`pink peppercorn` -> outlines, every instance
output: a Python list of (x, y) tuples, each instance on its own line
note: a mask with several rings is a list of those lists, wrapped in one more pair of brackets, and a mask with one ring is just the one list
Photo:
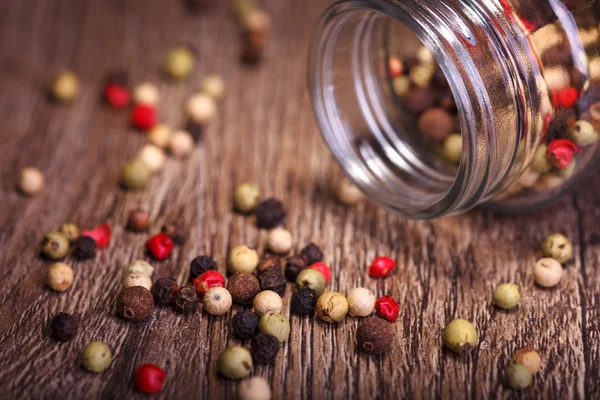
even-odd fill
[(367, 273), (372, 277), (386, 277), (394, 270), (395, 266), (395, 261), (388, 257), (376, 257), (368, 268)]
[(146, 394), (154, 394), (160, 392), (166, 379), (166, 374), (164, 370), (158, 366), (153, 364), (142, 364), (137, 369), (134, 377), (136, 390)]
[(393, 56), (389, 58), (388, 63), (389, 72), (391, 77), (394, 78), (401, 76), (403, 72), (403, 66), (402, 61), (397, 57)]
[(549, 143), (547, 147), (547, 157), (549, 162), (556, 167), (565, 168), (570, 164), (573, 158), (574, 154), (578, 147), (574, 143), (567, 139), (556, 139)]
[(312, 264), (307, 268), (319, 270), (318, 271), (325, 277), (325, 282), (329, 282), (331, 278), (331, 271), (329, 267), (325, 264), (322, 262), (317, 262)]
[(167, 235), (163, 233), (160, 233), (150, 238), (147, 243), (147, 247), (150, 253), (156, 258), (160, 260), (167, 258), (171, 252), (174, 246), (172, 239)]
[(83, 231), (80, 236), (86, 236), (92, 238), (96, 243), (96, 245), (99, 249), (108, 245), (111, 237), (111, 230), (110, 225), (105, 223), (97, 226), (93, 230)]
[(376, 301), (375, 305), (376, 311), (378, 316), (390, 322), (394, 322), (397, 320), (399, 313), (399, 305), (393, 297), (389, 296), (383, 296)]
[(115, 83), (108, 83), (104, 89), (104, 97), (108, 104), (116, 108), (122, 108), (126, 107), (129, 103), (130, 96), (129, 92), (127, 88), (119, 84)]
[(155, 107), (145, 104), (138, 104), (132, 109), (131, 116), (131, 121), (134, 126), (140, 129), (147, 130), (153, 128), (157, 121), (157, 113)]
[(197, 293), (202, 296), (210, 289), (214, 287), (225, 287), (225, 279), (220, 273), (215, 270), (208, 270), (192, 280)]
[(552, 105), (556, 108), (569, 108), (573, 107), (577, 101), (578, 96), (578, 92), (576, 88), (572, 87), (561, 89), (552, 92), (551, 97), (551, 101)]

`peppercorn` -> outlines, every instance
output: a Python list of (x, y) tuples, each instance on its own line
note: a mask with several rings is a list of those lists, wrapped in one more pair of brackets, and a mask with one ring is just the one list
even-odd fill
[(445, 328), (443, 336), (443, 341), (446, 346), (455, 353), (464, 354), (468, 353), (477, 345), (478, 339), (478, 335), (474, 326), (467, 320), (458, 318), (450, 322)]
[(129, 213), (128, 218), (127, 227), (131, 230), (138, 232), (142, 232), (147, 230), (150, 223), (150, 219), (149, 212), (146, 210), (138, 208), (138, 209), (133, 210)]
[(43, 189), (45, 179), (43, 173), (39, 169), (32, 167), (23, 168), (20, 172), (19, 177), (17, 184), (18, 189), (24, 194), (29, 196), (37, 194)]
[(139, 84), (134, 88), (133, 93), (133, 99), (134, 103), (139, 104), (146, 104), (155, 106), (158, 102), (159, 92), (157, 86), (149, 82), (144, 82)]
[(263, 258), (258, 265), (256, 271), (259, 276), (264, 273), (271, 271), (281, 271), (281, 261), (280, 257), (270, 254), (266, 254)]
[(307, 265), (311, 265), (317, 262), (323, 261), (323, 253), (319, 246), (312, 242), (305, 247), (300, 251), (300, 256), (305, 259)]
[(192, 153), (194, 146), (194, 142), (193, 138), (190, 133), (184, 130), (178, 130), (173, 132), (169, 139), (168, 148), (172, 155), (178, 158), (184, 158), (188, 156)]
[(242, 60), (248, 64), (258, 64), (262, 58), (264, 47), (271, 22), (269, 16), (261, 10), (251, 10), (244, 15), (241, 22), (244, 29), (243, 41), (244, 47), (243, 46)]
[(194, 287), (190, 286), (182, 286), (177, 292), (177, 294), (174, 300), (174, 306), (176, 310), (185, 313), (191, 313), (195, 311), (199, 302), (199, 298), (197, 293)]
[(82, 354), (82, 366), (86, 369), (91, 372), (99, 373), (107, 369), (110, 365), (112, 361), (112, 354), (110, 349), (107, 345), (100, 341), (95, 341), (88, 344), (85, 348)]
[(392, 296), (383, 296), (376, 300), (375, 306), (378, 316), (390, 322), (395, 322), (399, 315), (399, 311), (400, 307), (396, 301)]
[(241, 346), (229, 346), (219, 356), (217, 362), (217, 366), (220, 373), (224, 376), (230, 379), (241, 379), (246, 377), (251, 371), (253, 367), (253, 361), (250, 352), (245, 348)]
[(79, 323), (79, 319), (75, 316), (62, 312), (58, 312), (52, 319), (50, 324), (51, 328), (52, 336), (58, 340), (65, 342), (72, 340), (76, 336), (78, 329)]
[(75, 248), (74, 253), (79, 259), (87, 259), (95, 257), (97, 245), (95, 240), (87, 236), (80, 236), (76, 241), (74, 245)]
[(454, 122), (452, 116), (447, 111), (442, 108), (436, 108), (431, 108), (424, 112), (419, 119), (417, 125), (420, 132), (425, 138), (432, 142), (441, 142), (451, 133), (454, 126)]
[(331, 277), (331, 271), (329, 267), (325, 264), (322, 262), (317, 262), (307, 267), (310, 269), (315, 269), (322, 273), (325, 279), (326, 283), (330, 281)]
[(178, 289), (178, 285), (173, 278), (161, 278), (156, 281), (152, 286), (151, 290), (155, 303), (155, 304), (164, 305), (170, 304), (175, 298), (177, 294)]
[(462, 154), (462, 135), (459, 133), (452, 133), (445, 138), (442, 144), (442, 153), (445, 158), (453, 164), (459, 164)]
[(134, 380), (136, 389), (141, 392), (147, 394), (154, 394), (160, 392), (166, 379), (166, 374), (164, 370), (157, 365), (151, 364), (142, 364), (135, 370)]
[(154, 308), (154, 300), (150, 291), (142, 286), (133, 286), (122, 289), (118, 297), (116, 306), (118, 315), (127, 320), (134, 321), (141, 321), (147, 318), (151, 315)]
[(120, 182), (125, 189), (138, 190), (142, 189), (151, 180), (152, 172), (146, 163), (139, 159), (133, 159), (125, 164), (121, 172)]
[(50, 259), (55, 260), (62, 259), (67, 255), (69, 248), (69, 241), (67, 237), (63, 234), (57, 231), (49, 231), (45, 236), (42, 243), (42, 252), (44, 256)]
[(348, 178), (344, 177), (338, 181), (335, 187), (335, 195), (338, 201), (342, 204), (346, 206), (353, 206), (361, 202), (364, 198), (363, 194), (358, 187), (351, 182)]
[(348, 311), (351, 316), (361, 317), (365, 317), (369, 315), (374, 311), (375, 307), (375, 303), (376, 299), (372, 292), (368, 289), (359, 287), (360, 288), (355, 288), (350, 291), (347, 296), (348, 307)]
[(285, 291), (287, 282), (285, 276), (281, 271), (276, 271), (273, 270), (262, 273), (259, 277), (260, 286), (261, 290), (271, 290), (275, 292), (281, 296), (283, 296)]
[(190, 264), (190, 274), (192, 279), (196, 278), (209, 270), (218, 270), (218, 265), (212, 257), (204, 255), (200, 255), (192, 260)]
[(234, 303), (242, 305), (247, 305), (252, 303), (255, 297), (260, 291), (260, 286), (258, 280), (254, 275), (246, 273), (236, 273), (230, 277), (227, 285), (227, 289), (230, 293)]
[(281, 314), (268, 311), (260, 317), (259, 324), (259, 332), (275, 336), (280, 342), (285, 342), (289, 336), (290, 330), (290, 326), (288, 318)]
[(529, 348), (525, 348), (520, 350), (514, 355), (513, 359), (515, 363), (520, 364), (528, 368), (531, 374), (536, 374), (541, 369), (542, 365), (542, 361), (541, 357), (539, 353), (533, 349)]
[(395, 78), (394, 78), (392, 82), (393, 89), (395, 94), (399, 97), (403, 97), (407, 95), (410, 89), (410, 81), (408, 77), (404, 76), (399, 76)]
[(520, 295), (518, 286), (512, 283), (505, 283), (498, 286), (495, 290), (493, 294), (493, 301), (495, 305), (505, 310), (509, 310), (517, 306), (520, 299)]
[(185, 110), (188, 117), (190, 119), (196, 123), (203, 125), (208, 123), (215, 115), (217, 110), (215, 101), (208, 93), (196, 93), (188, 99), (185, 106)]
[(255, 336), (258, 330), (258, 326), (259, 318), (255, 313), (247, 310), (243, 310), (238, 312), (233, 316), (232, 321), (232, 327), (235, 334), (241, 339), (249, 339)]
[(152, 289), (152, 281), (150, 277), (142, 273), (129, 273), (124, 277), (123, 284), (123, 288), (127, 288), (131, 287), (140, 286), (148, 290)]
[(163, 168), (166, 161), (166, 156), (163, 150), (159, 147), (152, 144), (146, 144), (140, 151), (137, 156), (137, 158), (144, 162), (151, 172), (155, 173), (156, 172)]
[(246, 14), (251, 11), (258, 9), (257, 5), (254, 0), (232, 0), (232, 10), (235, 14), (237, 19), (241, 22)]
[(255, 377), (247, 378), (240, 382), (237, 389), (238, 400), (271, 400), (272, 396), (271, 394), (271, 390), (267, 381), (263, 377), (257, 376), (253, 376)]
[(575, 159), (573, 159), (566, 168), (563, 168), (558, 171), (558, 176), (564, 180), (568, 179), (572, 177), (576, 171), (577, 165), (577, 163)]
[(172, 133), (171, 129), (167, 126), (163, 124), (156, 124), (152, 129), (148, 131), (147, 137), (150, 142), (156, 146), (164, 149), (168, 147), (171, 137)]
[(97, 226), (91, 230), (81, 232), (81, 236), (87, 236), (91, 238), (95, 241), (98, 248), (106, 247), (109, 244), (111, 235), (111, 229), (109, 224), (105, 223), (106, 224), (101, 224)]
[(357, 327), (356, 338), (359, 349), (370, 354), (379, 354), (388, 351), (391, 347), (394, 336), (394, 332), (390, 323), (380, 318), (374, 317), (362, 320)]
[(290, 308), (293, 313), (305, 315), (306, 314), (312, 314), (314, 311), (318, 297), (316, 291), (308, 287), (303, 287), (295, 292), (292, 297), (291, 302)]
[(256, 295), (253, 301), (253, 307), (254, 311), (259, 318), (267, 312), (281, 313), (282, 309), (282, 300), (280, 295), (273, 291), (269, 290), (264, 290)]
[(65, 223), (61, 225), (60, 230), (61, 233), (66, 236), (70, 243), (74, 242), (79, 238), (80, 234), (79, 228), (74, 224), (70, 223)]
[[(431, 91), (423, 88), (411, 88), (408, 92), (403, 98), (402, 100), (404, 107), (408, 112), (410, 114), (416, 116), (433, 107), (435, 100), (433, 95)], [(426, 122), (430, 122), (427, 119)]]
[(254, 210), (254, 213), (256, 217), (258, 227), (267, 229), (271, 229), (283, 224), (286, 215), (286, 211), (282, 203), (277, 199), (273, 198), (269, 198), (258, 204)]
[(113, 107), (118, 109), (126, 107), (129, 103), (130, 99), (129, 89), (125, 86), (114, 82), (107, 82), (104, 88), (103, 93), (104, 99), (107, 103)]
[(547, 144), (541, 144), (536, 150), (533, 157), (531, 164), (531, 168), (536, 172), (540, 173), (544, 173), (548, 172), (553, 167), (548, 160), (546, 153), (547, 153)]
[(203, 124), (199, 124), (192, 120), (189, 120), (186, 124), (184, 130), (188, 132), (192, 137), (194, 142), (196, 143), (200, 142), (204, 135), (205, 125)]
[(246, 245), (240, 245), (233, 248), (230, 252), (228, 259), (228, 266), (229, 272), (234, 273), (238, 272), (251, 273), (255, 270), (258, 264), (258, 255), (256, 251), (247, 247)]
[(598, 141), (598, 133), (595, 128), (590, 122), (583, 120), (579, 120), (571, 127), (570, 134), (571, 138), (576, 145), (583, 146), (587, 146), (592, 144)]
[(404, 66), (401, 60), (396, 56), (391, 56), (388, 60), (388, 70), (392, 78), (396, 78), (400, 76), (404, 73)]
[(168, 51), (164, 60), (163, 65), (164, 72), (172, 78), (175, 79), (184, 79), (190, 74), (194, 66), (195, 60), (195, 56), (192, 50), (187, 46), (176, 46)]
[(145, 104), (137, 104), (132, 108), (130, 116), (131, 122), (134, 127), (143, 130), (147, 130), (152, 129), (156, 125), (158, 120), (157, 111), (155, 107), (151, 105)]
[(75, 74), (68, 70), (63, 70), (55, 76), (50, 85), (50, 93), (53, 99), (62, 103), (70, 103), (77, 97), (79, 90), (79, 80)]
[(322, 273), (315, 269), (305, 269), (298, 274), (296, 281), (296, 288), (299, 290), (305, 287), (308, 287), (315, 290), (317, 296), (323, 294), (326, 284), (326, 280)]
[(430, 65), (425, 65), (421, 64), (416, 66), (410, 70), (409, 77), (410, 81), (412, 82), (415, 87), (422, 88), (429, 88), (431, 80), (435, 71), (434, 67)]
[(549, 162), (554, 166), (560, 168), (564, 168), (568, 166), (571, 162), (573, 160), (574, 154), (577, 149), (577, 147), (574, 143), (567, 139), (556, 139), (548, 144), (546, 152), (547, 157)]
[(250, 351), (254, 360), (258, 364), (271, 364), (274, 360), (280, 349), (280, 343), (277, 337), (269, 334), (259, 333), (250, 341)]
[(222, 98), (225, 91), (225, 85), (223, 79), (218, 75), (209, 75), (203, 79), (201, 86), (202, 91), (210, 95), (213, 99), (218, 100)]
[(217, 287), (225, 287), (225, 279), (218, 271), (214, 270), (208, 270), (192, 280), (195, 288), (198, 295), (203, 296), (210, 288)]
[(551, 93), (551, 102), (554, 107), (558, 109), (563, 108), (572, 108), (577, 101), (578, 95), (578, 90), (573, 87), (561, 88), (563, 89), (556, 90)]
[(147, 242), (146, 246), (151, 255), (157, 259), (162, 260), (167, 258), (170, 254), (172, 250), (174, 245), (172, 239), (167, 235), (163, 233), (159, 233), (151, 237)]
[(268, 232), (267, 239), (267, 246), (273, 253), (280, 254), (287, 254), (291, 250), (292, 244), (292, 237), (291, 233), (287, 230), (283, 228), (274, 228)]
[(175, 222), (170, 222), (163, 225), (160, 231), (168, 236), (169, 236), (176, 245), (180, 246), (184, 244), (187, 236), (187, 233), (185, 229), (182, 224), (177, 221)]
[(556, 259), (552, 258), (542, 258), (536, 262), (533, 272), (535, 282), (540, 286), (547, 288), (556, 286), (560, 282), (562, 278), (563, 273), (563, 269), (560, 263)]
[(307, 265), (305, 259), (300, 256), (293, 256), (287, 260), (285, 268), (285, 272), (286, 278), (290, 281), (294, 282), (300, 272), (306, 269)]
[(72, 285), (73, 279), (73, 271), (71, 267), (66, 264), (61, 262), (58, 262), (51, 265), (48, 270), (47, 281), (48, 286), (53, 290), (61, 292), (66, 290)]
[(572, 244), (567, 237), (561, 234), (556, 233), (551, 235), (546, 238), (542, 245), (542, 251), (545, 256), (550, 257), (556, 259), (559, 263), (563, 264), (570, 260), (573, 255), (573, 251)]
[(205, 311), (212, 315), (217, 316), (226, 314), (231, 308), (232, 304), (232, 297), (229, 291), (222, 287), (213, 287), (206, 292), (203, 299), (203, 307)]
[(388, 257), (376, 257), (368, 268), (367, 272), (369, 276), (374, 277), (388, 277), (395, 268), (396, 264), (392, 258)]
[(333, 292), (324, 292), (318, 299), (316, 305), (316, 315), (322, 320), (329, 323), (338, 323), (344, 320), (346, 315), (348, 312), (349, 305), (347, 299), (341, 293)]
[(518, 390), (522, 390), (526, 388), (531, 385), (532, 379), (532, 374), (528, 368), (521, 364), (513, 363), (507, 367), (505, 373), (505, 377), (507, 385), (512, 389)]
[(129, 264), (126, 270), (126, 274), (140, 273), (149, 277), (153, 276), (154, 268), (148, 262), (141, 260), (136, 260)]

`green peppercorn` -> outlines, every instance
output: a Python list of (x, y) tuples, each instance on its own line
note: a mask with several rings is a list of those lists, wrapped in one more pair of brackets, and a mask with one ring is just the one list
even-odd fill
[(553, 167), (548, 160), (546, 153), (547, 151), (547, 144), (541, 144), (536, 150), (533, 157), (531, 164), (531, 168), (536, 172), (541, 173), (547, 173)]
[(77, 77), (72, 71), (64, 70), (57, 74), (50, 84), (50, 93), (54, 100), (64, 103), (70, 103), (75, 99), (79, 91), (79, 81)]
[(506, 383), (511, 389), (520, 390), (524, 389), (531, 385), (532, 379), (532, 374), (530, 370), (525, 366), (517, 363), (513, 363), (507, 367), (505, 374)]
[(261, 333), (268, 334), (274, 336), (281, 342), (285, 342), (289, 336), (290, 332), (290, 326), (288, 318), (281, 314), (277, 314), (269, 311), (262, 315), (259, 321), (259, 332)]
[(547, 237), (542, 245), (542, 250), (544, 255), (555, 259), (562, 264), (566, 263), (568, 261), (572, 258), (573, 254), (573, 250), (572, 245), (568, 238), (561, 234), (556, 233), (551, 235)]
[(111, 351), (107, 345), (100, 341), (95, 341), (88, 344), (84, 350), (82, 356), (82, 366), (89, 371), (99, 373), (107, 369), (110, 365), (112, 361), (112, 355)]
[(241, 346), (232, 346), (227, 348), (218, 356), (217, 365), (218, 369), (221, 374), (230, 379), (242, 379), (249, 375), (253, 366), (253, 361), (249, 350)]
[(80, 233), (79, 228), (75, 225), (71, 223), (64, 223), (60, 228), (60, 232), (66, 236), (68, 240), (72, 243), (76, 241), (79, 237)]
[(442, 144), (442, 152), (445, 158), (449, 161), (454, 164), (459, 164), (462, 154), (462, 135), (458, 133), (452, 133), (445, 138)]
[(127, 189), (137, 190), (141, 189), (151, 180), (152, 172), (148, 166), (142, 160), (138, 159), (134, 159), (126, 163), (123, 168), (121, 174), (121, 184)]
[(69, 249), (69, 241), (67, 237), (63, 234), (57, 231), (49, 231), (45, 236), (42, 243), (42, 252), (44, 256), (50, 259), (55, 260), (64, 258), (67, 254)]
[(165, 72), (171, 77), (175, 79), (184, 79), (190, 74), (194, 66), (195, 61), (195, 57), (191, 49), (185, 46), (178, 46), (170, 49), (165, 58), (163, 66)]
[(236, 210), (242, 213), (248, 213), (252, 212), (259, 202), (260, 198), (260, 192), (259, 188), (255, 185), (250, 183), (244, 183), (237, 187), (234, 194), (234, 206)]
[(340, 293), (334, 292), (325, 292), (317, 299), (316, 310), (317, 316), (322, 320), (329, 323), (338, 323), (344, 320), (349, 308), (348, 302), (345, 296)]
[(493, 294), (493, 301), (495, 305), (503, 309), (509, 310), (517, 306), (520, 299), (520, 295), (518, 286), (512, 283), (505, 283), (498, 286), (495, 290)]
[(574, 143), (580, 146), (587, 146), (595, 143), (598, 139), (598, 133), (595, 128), (590, 122), (583, 120), (579, 120), (571, 127), (570, 134), (571, 138)]
[(444, 344), (452, 351), (461, 354), (468, 353), (477, 345), (478, 339), (478, 335), (476, 329), (468, 320), (458, 318), (452, 321), (447, 325), (444, 331), (443, 340)]
[(324, 292), (326, 284), (326, 280), (322, 273), (315, 269), (307, 268), (299, 273), (296, 279), (296, 286), (298, 290), (302, 289), (304, 287), (308, 287), (315, 290), (317, 296), (320, 296)]

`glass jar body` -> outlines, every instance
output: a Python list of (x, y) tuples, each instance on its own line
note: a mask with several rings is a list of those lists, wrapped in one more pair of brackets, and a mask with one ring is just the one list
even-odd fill
[(315, 113), (324, 137), (347, 174), (369, 197), (408, 217), (421, 219), (462, 212), (483, 203), (508, 209), (535, 207), (554, 198), (571, 187), (597, 165), (600, 158), (596, 143), (600, 121), (600, 74), (599, 33), (600, 1), (514, 0), (464, 1), (367, 0), (339, 2), (326, 11), (317, 28), (309, 61), (309, 82)]

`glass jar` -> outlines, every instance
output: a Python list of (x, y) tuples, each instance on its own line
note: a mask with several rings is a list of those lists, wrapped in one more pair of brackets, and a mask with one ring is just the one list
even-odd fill
[(599, 36), (600, 0), (354, 0), (336, 3), (325, 11), (316, 29), (309, 60), (309, 84), (315, 114), (325, 139), (347, 175), (370, 198), (407, 217), (422, 219), (463, 212), (481, 203), (506, 210), (521, 210), (537, 206), (556, 197), (570, 188), (598, 165), (600, 159), (597, 141), (600, 122), (600, 73)]

